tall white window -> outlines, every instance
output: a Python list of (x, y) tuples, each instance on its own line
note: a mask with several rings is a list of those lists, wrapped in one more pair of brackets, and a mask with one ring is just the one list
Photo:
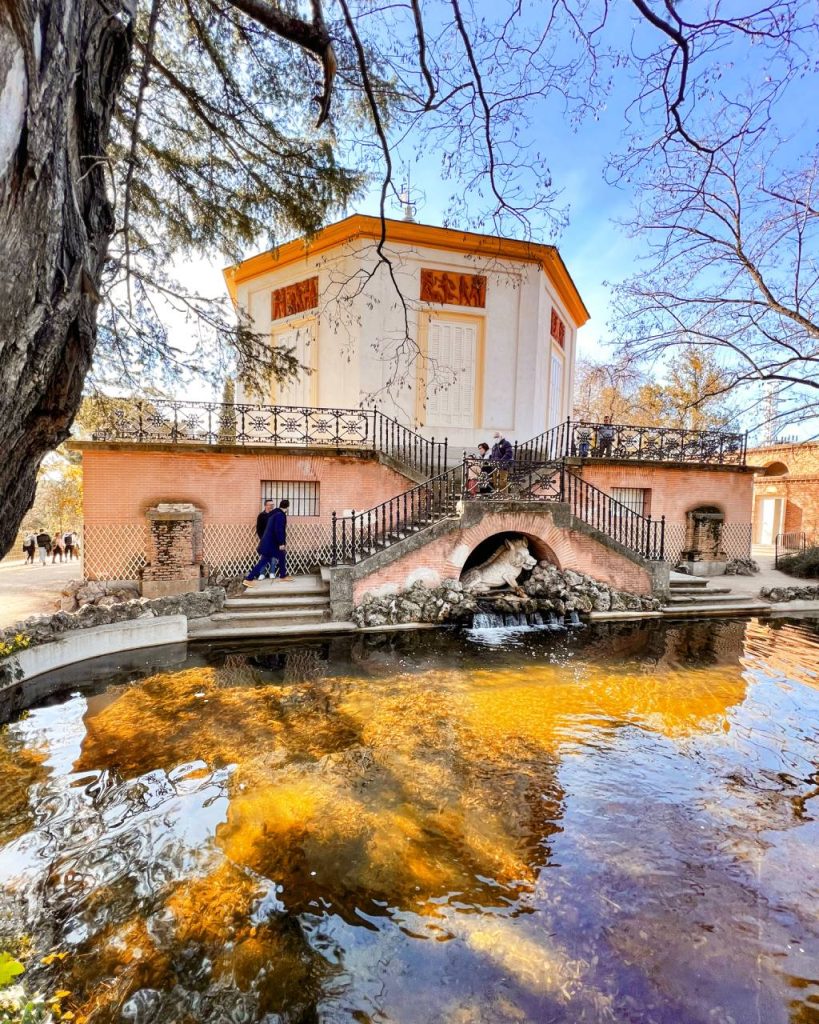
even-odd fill
[(475, 427), (475, 413), (478, 335), (478, 325), (464, 321), (440, 319), (435, 318), (429, 321), (425, 424), (429, 426), (446, 426)]
[(551, 370), (549, 400), (549, 426), (553, 427), (563, 420), (562, 409), (563, 379), (563, 358), (553, 351), (551, 362)]
[(274, 384), (275, 404), (302, 407), (312, 407), (314, 403), (316, 376), (315, 371), (311, 373), (307, 370), (316, 366), (315, 337), (315, 322), (304, 322), (289, 329), (275, 331), (273, 335), (273, 345), (284, 350), (292, 350), (292, 355), (297, 359), (300, 366), (297, 377), (290, 379), (283, 384)]

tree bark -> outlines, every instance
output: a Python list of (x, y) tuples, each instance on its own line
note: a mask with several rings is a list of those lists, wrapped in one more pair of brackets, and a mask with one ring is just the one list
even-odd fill
[(96, 341), (96, 319), (101, 273), (115, 224), (113, 207), (107, 192), (105, 155), (112, 114), (129, 64), (133, 35), (133, 10), (122, 0), (0, 0), (0, 557), (9, 550), (23, 516), (33, 502), (37, 470), (44, 455), (66, 438), (80, 403), (84, 379), (89, 369)]

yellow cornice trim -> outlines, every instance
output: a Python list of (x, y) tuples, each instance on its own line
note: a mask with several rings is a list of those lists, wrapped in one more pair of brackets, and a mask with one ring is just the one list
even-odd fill
[[(468, 254), (515, 260), (539, 265), (550, 279), (574, 324), (579, 328), (589, 320), (589, 314), (571, 277), (557, 249), (553, 246), (390, 219), (385, 221), (387, 242), (409, 244)], [(279, 270), (357, 239), (380, 240), (382, 229), (381, 218), (355, 214), (325, 228), (311, 238), (300, 238), (248, 259), (223, 271), (231, 299), (236, 303), (238, 286), (264, 274)]]

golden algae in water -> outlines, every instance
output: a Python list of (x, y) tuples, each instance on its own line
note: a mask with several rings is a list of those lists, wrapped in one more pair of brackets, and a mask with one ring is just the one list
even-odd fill
[(7, 728), (0, 727), (0, 846), (24, 834), (33, 826), (34, 819), (29, 796), (31, 788), (48, 776), (49, 770), (44, 766), (47, 756), (44, 751), (28, 748), (13, 739)]
[[(72, 947), (57, 980), (73, 994), (64, 1004), (91, 1021), (224, 1021), (369, 1020), (409, 1024), (528, 1021), (653, 1024), (809, 1021), (819, 990), (801, 956), (816, 958), (819, 942), (810, 911), (810, 837), (815, 826), (809, 729), (818, 691), (795, 684), (799, 642), (809, 665), (818, 647), (789, 634), (787, 659), (776, 664), (774, 630), (752, 625), (741, 661), (744, 623), (597, 630), (558, 643), (527, 640), (520, 653), (481, 651), (452, 638), (382, 642), (378, 649), (347, 642), (353, 657), (313, 650), (289, 663), (290, 652), (165, 673), (89, 698), (69, 759), (43, 761), (36, 725), (15, 732), (14, 743), (35, 758), (27, 764), (31, 832), (0, 846), (25, 859), (25, 842), (41, 841), (42, 863), (25, 866), (41, 905), (32, 902), (31, 930)], [(106, 843), (122, 861), (112, 875)]]

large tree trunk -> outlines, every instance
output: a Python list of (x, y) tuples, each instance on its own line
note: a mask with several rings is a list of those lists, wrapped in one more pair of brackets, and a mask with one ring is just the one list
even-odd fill
[(0, 557), (9, 550), (23, 516), (33, 502), (37, 470), (43, 456), (66, 437), (77, 410), (95, 346), (98, 284), (115, 221), (107, 193), (105, 155), (111, 118), (131, 55), (133, 12), (122, 0), (0, 0)]

